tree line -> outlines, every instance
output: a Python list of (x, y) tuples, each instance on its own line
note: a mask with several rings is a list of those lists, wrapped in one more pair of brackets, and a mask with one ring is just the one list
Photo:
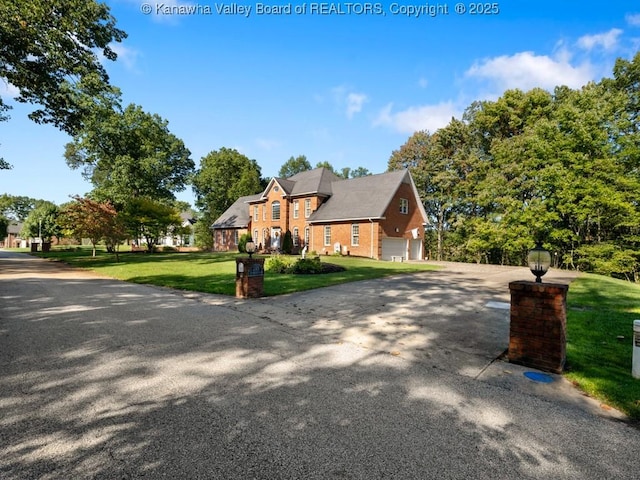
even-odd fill
[(528, 250), (539, 241), (552, 252), (555, 266), (591, 271), (637, 281), (640, 268), (640, 98), (640, 52), (631, 60), (617, 59), (612, 76), (574, 90), (562, 85), (551, 92), (540, 89), (506, 91), (498, 100), (475, 102), (469, 106), (460, 120), (454, 119), (445, 127), (432, 133), (425, 131), (416, 132), (389, 158), (388, 169), (408, 168), (412, 173), (429, 216), (428, 245), (432, 257), (441, 260), (470, 261), (524, 266)]

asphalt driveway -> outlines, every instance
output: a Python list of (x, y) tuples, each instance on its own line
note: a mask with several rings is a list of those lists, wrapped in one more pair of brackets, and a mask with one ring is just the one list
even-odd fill
[[(267, 479), (478, 478), (636, 478), (639, 432), (618, 419), (619, 415), (578, 394), (559, 377), (551, 384), (536, 384), (522, 376), (524, 369), (498, 359), (508, 345), (508, 281), (531, 278), (527, 269), (446, 264), (441, 271), (356, 283), (274, 298), (243, 300), (124, 283), (71, 270), (30, 256), (0, 252), (0, 479), (138, 478)], [(571, 281), (564, 272), (553, 272), (548, 280)]]

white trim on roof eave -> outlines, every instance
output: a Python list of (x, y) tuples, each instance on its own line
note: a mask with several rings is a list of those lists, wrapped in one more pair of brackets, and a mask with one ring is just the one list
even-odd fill
[(276, 182), (282, 191), (283, 195), (281, 196), (285, 197), (289, 195), (281, 184), (277, 181), (276, 177), (272, 177), (267, 186), (260, 196), (259, 200), (266, 200), (270, 189), (272, 187), (272, 183)]
[(293, 194), (289, 194), (288, 197), (293, 198), (294, 198), (311, 195), (326, 197), (330, 197), (333, 194), (321, 193), (317, 191), (309, 191), (311, 192), (297, 193)]
[(339, 219), (319, 220), (306, 221), (310, 224), (319, 223), (317, 224), (324, 223), (351, 222), (359, 220), (361, 221), (382, 220), (386, 220), (386, 216), (367, 216), (363, 217), (343, 218)]

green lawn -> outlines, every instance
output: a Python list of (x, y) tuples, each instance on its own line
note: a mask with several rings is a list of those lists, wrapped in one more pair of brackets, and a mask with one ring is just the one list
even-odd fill
[(567, 370), (565, 376), (590, 395), (626, 413), (636, 422), (640, 422), (640, 379), (635, 379), (631, 376), (633, 320), (640, 319), (640, 285), (596, 275), (584, 274), (571, 284), (568, 295), (567, 334)]
[[(89, 269), (103, 275), (131, 282), (165, 286), (180, 289), (227, 295), (235, 295), (235, 259), (239, 253), (157, 253), (152, 255), (141, 253), (124, 253), (120, 255), (120, 261), (116, 262), (115, 257), (101, 250), (96, 257), (91, 257), (91, 249), (83, 249), (76, 251), (53, 250), (49, 253), (37, 253), (38, 256), (64, 261), (74, 266)], [(293, 275), (265, 273), (264, 292), (266, 296), (277, 295), (327, 286), (397, 274), (436, 269), (437, 267), (416, 263), (383, 262), (364, 258), (352, 257), (326, 256), (321, 261), (342, 265), (348, 269), (343, 272), (314, 275)]]

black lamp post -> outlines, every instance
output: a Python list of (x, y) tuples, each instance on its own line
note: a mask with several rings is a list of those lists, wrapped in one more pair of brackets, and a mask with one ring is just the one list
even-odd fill
[(551, 255), (549, 251), (543, 248), (541, 242), (537, 242), (536, 247), (530, 250), (528, 254), (528, 264), (531, 271), (536, 277), (536, 283), (542, 283), (541, 277), (546, 274), (551, 264)]
[(249, 255), (250, 260), (252, 258), (252, 254), (255, 253), (256, 249), (256, 245), (254, 241), (252, 240), (246, 241), (245, 248), (246, 251)]

